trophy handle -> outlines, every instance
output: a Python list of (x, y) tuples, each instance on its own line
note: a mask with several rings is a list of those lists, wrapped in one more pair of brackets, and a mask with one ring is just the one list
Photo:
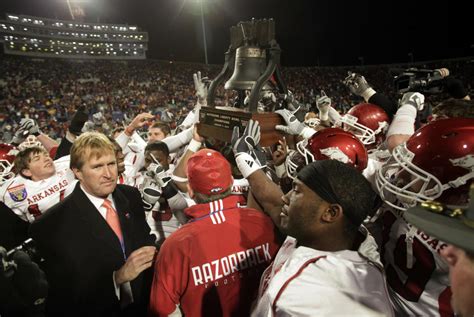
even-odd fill
[(280, 60), (280, 55), (281, 51), (277, 43), (273, 43), (272, 47), (269, 50), (269, 62), (265, 70), (262, 74), (256, 81), (251, 91), (249, 98), (249, 112), (253, 113), (257, 112), (257, 106), (260, 95), (259, 93), (264, 85), (271, 76), (279, 64)]
[(275, 72), (275, 80), (280, 94), (287, 94), (288, 92), (287, 86), (283, 80), (282, 73), (281, 75), (281, 70), (279, 65), (277, 65)]
[(233, 50), (229, 49), (225, 54), (225, 62), (221, 71), (215, 79), (211, 83), (208, 90), (207, 105), (215, 109), (215, 103), (214, 105), (215, 98), (215, 94), (218, 86), (227, 78), (228, 78), (233, 71), (232, 67), (229, 65), (234, 65), (235, 61), (235, 49)]

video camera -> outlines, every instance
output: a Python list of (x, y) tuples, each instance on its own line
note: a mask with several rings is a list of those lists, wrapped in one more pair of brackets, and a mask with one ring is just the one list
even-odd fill
[(31, 238), (26, 240), (20, 245), (8, 251), (1, 247), (0, 248), (0, 271), (2, 271), (6, 277), (11, 277), (14, 273), (17, 265), (13, 259), (13, 255), (18, 251), (22, 251), (26, 253), (30, 258), (33, 262), (40, 263), (42, 259), (37, 249), (34, 241)]
[(401, 94), (408, 92), (419, 92), (423, 94), (438, 94), (444, 92), (444, 78), (439, 70), (420, 69), (414, 68), (407, 69), (391, 69), (390, 72), (394, 78), (394, 84), (397, 91)]

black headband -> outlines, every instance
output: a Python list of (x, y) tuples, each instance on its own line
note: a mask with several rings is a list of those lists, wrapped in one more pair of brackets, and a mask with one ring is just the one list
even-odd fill
[(363, 220), (358, 217), (351, 212), (351, 208), (348, 207), (343, 203), (339, 200), (337, 194), (335, 193), (329, 180), (330, 176), (327, 170), (321, 163), (323, 161), (316, 161), (317, 163), (313, 163), (306, 166), (298, 173), (297, 178), (312, 190), (325, 201), (332, 204), (338, 204), (342, 207), (344, 215), (355, 225), (359, 226)]

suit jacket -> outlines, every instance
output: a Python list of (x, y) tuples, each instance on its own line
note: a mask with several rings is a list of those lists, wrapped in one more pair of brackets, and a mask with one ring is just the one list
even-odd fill
[[(119, 269), (126, 261), (118, 238), (99, 212), (81, 189), (78, 183), (71, 195), (51, 208), (30, 226), (30, 235), (36, 241), (39, 250), (45, 259), (45, 270), (50, 286), (49, 296), (47, 300), (47, 312), (52, 315), (65, 315), (70, 316), (75, 313), (82, 316), (109, 316), (128, 315), (120, 310), (120, 305), (115, 293), (113, 278), (113, 272)], [(127, 185), (118, 185), (112, 194), (120, 221), (124, 242), (126, 256), (142, 246), (154, 244), (154, 239), (146, 222), (139, 191)], [(152, 275), (151, 268), (139, 275), (131, 284), (134, 301), (125, 311), (134, 316), (144, 313), (148, 302)]]

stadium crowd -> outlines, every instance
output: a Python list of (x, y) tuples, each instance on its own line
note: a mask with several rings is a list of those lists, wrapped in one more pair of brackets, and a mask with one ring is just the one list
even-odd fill
[[(29, 243), (10, 255), (0, 247), (0, 315), (5, 316), (147, 316), (316, 316), (335, 315), (374, 316), (473, 316), (474, 272), (474, 124), (472, 95), (474, 67), (470, 59), (427, 62), (415, 67), (431, 70), (432, 87), (412, 84), (401, 93), (394, 88), (392, 69), (405, 69), (415, 65), (386, 65), (357, 67), (284, 68), (282, 73), (289, 90), (283, 94), (266, 92), (260, 96), (259, 107), (271, 99), (282, 122), (274, 128), (282, 135), (272, 146), (262, 146), (261, 122), (250, 120), (244, 129), (233, 128), (231, 142), (221, 142), (202, 136), (196, 124), (207, 101), (209, 80), (216, 76), (221, 67), (158, 61), (137, 61), (129, 62), (38, 60), (7, 57), (0, 66), (2, 141), (0, 148), (0, 246), (11, 249), (31, 237), (38, 255), (33, 254)], [(232, 106), (237, 94), (219, 89), (217, 104)]]
[[(55, 140), (63, 137), (67, 123), (80, 105), (85, 105), (91, 115), (100, 111), (104, 114), (110, 129), (121, 126), (142, 111), (149, 111), (155, 114), (161, 114), (167, 108), (174, 114), (174, 122), (193, 108), (194, 96), (190, 74), (200, 71), (212, 80), (220, 70), (220, 66), (159, 61), (130, 61), (126, 62), (96, 61), (81, 62), (64, 60), (35, 60), (13, 57), (4, 57), (0, 66), (0, 85), (1, 89), (0, 112), (0, 132), (6, 136), (2, 139), (7, 142), (12, 138), (21, 118), (28, 117), (36, 119), (43, 131)], [(430, 62), (414, 65), (385, 65), (358, 67), (302, 67), (283, 68), (283, 78), (299, 102), (314, 105), (320, 90), (324, 90), (333, 100), (334, 108), (343, 113), (359, 101), (359, 97), (348, 94), (342, 82), (348, 71), (356, 70), (362, 73), (377, 89), (393, 99), (397, 99), (389, 69), (414, 67), (432, 69), (447, 67), (463, 82), (468, 92), (472, 91), (474, 74), (474, 66), (471, 60), (465, 60)], [(230, 105), (233, 95), (219, 87), (217, 103), (223, 105)], [(431, 97), (433, 104), (445, 97), (438, 95)]]

